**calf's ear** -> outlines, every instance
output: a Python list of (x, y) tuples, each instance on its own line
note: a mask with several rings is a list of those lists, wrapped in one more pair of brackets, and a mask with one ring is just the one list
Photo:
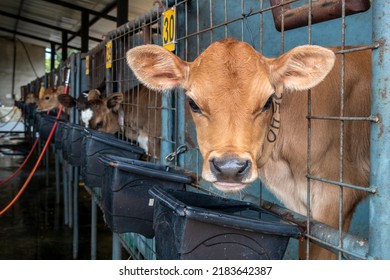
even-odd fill
[(296, 90), (307, 90), (317, 85), (326, 77), (333, 67), (335, 59), (335, 55), (333, 51), (319, 46), (306, 45), (304, 46), (300, 46), (293, 49), (277, 58), (269, 60), (270, 72), (270, 79), (272, 84), (277, 88), (281, 86), (287, 89)]
[(58, 87), (55, 89), (56, 94), (61, 94), (65, 93), (65, 86), (62, 85)]
[(101, 92), (97, 89), (93, 89), (89, 91), (87, 95), (87, 100), (90, 100), (102, 98), (102, 96)]
[(114, 93), (108, 97), (107, 98), (107, 108), (114, 112), (118, 112), (120, 108), (121, 104), (122, 103), (124, 98), (122, 93)]
[(68, 94), (59, 94), (58, 96), (58, 100), (60, 104), (64, 106), (64, 107), (71, 108), (75, 106), (76, 106), (76, 101), (73, 97)]
[(127, 62), (129, 66), (133, 71), (138, 80), (150, 89), (159, 91), (172, 89), (183, 85), (186, 79), (189, 67), (187, 62), (184, 61), (172, 53), (162, 47), (155, 45), (145, 45), (130, 49), (127, 53)]

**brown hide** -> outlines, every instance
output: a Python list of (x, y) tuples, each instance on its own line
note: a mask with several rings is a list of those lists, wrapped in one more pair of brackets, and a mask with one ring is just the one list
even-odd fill
[(145, 149), (146, 153), (151, 156), (159, 158), (160, 156), (160, 145), (161, 123), (161, 95), (154, 92), (141, 85), (131, 89), (123, 94), (122, 107), (123, 112), (120, 114), (119, 123), (123, 128), (123, 132), (128, 139), (138, 142), (141, 147)]
[[(299, 46), (277, 58), (266, 58), (247, 44), (233, 39), (226, 39), (212, 44), (193, 62), (186, 62), (161, 47), (151, 45), (133, 48), (127, 54), (128, 63), (139, 80), (153, 90), (168, 90), (178, 87), (184, 88), (189, 99), (197, 132), (198, 144), (203, 157), (202, 177), (224, 192), (237, 192), (259, 177), (276, 196), (289, 208), (301, 214), (307, 215), (307, 132), (308, 128), (307, 89), (312, 88), (311, 114), (321, 116), (340, 116), (341, 55), (334, 55), (334, 51), (316, 46)], [(311, 120), (311, 131), (310, 168), (312, 176), (340, 181), (340, 121)], [(345, 53), (344, 116), (370, 116), (371, 51)], [(346, 121), (344, 125), (344, 145), (342, 161), (342, 182), (362, 186), (368, 186), (369, 166), (369, 122)], [(311, 180), (310, 205), (313, 218), (334, 227), (338, 227), (339, 199), (340, 190), (338, 186)], [(349, 226), (351, 216), (356, 205), (364, 196), (364, 192), (344, 188), (342, 217), (345, 231)], [(310, 257), (316, 259), (335, 257), (326, 251), (313, 245)]]

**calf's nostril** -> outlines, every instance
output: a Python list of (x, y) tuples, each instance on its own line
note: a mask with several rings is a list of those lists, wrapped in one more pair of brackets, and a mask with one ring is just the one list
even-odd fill
[(215, 159), (213, 159), (209, 162), (211, 162), (211, 166), (214, 172), (215, 170), (217, 173), (221, 173), (222, 171), (219, 167)]
[(251, 162), (248, 160), (246, 160), (246, 161), (242, 163), (242, 167), (239, 169), (238, 174), (242, 174), (245, 175), (249, 170), (251, 166)]
[(213, 158), (210, 162), (210, 168), (212, 172), (217, 178), (218, 180), (233, 181), (241, 180), (250, 170), (252, 163), (248, 160), (244, 160), (239, 158), (231, 157), (227, 157), (225, 158)]

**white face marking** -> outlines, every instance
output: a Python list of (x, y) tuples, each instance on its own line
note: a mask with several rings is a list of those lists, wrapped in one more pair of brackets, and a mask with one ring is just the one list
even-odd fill
[(81, 113), (81, 118), (84, 123), (86, 128), (88, 128), (89, 124), (89, 122), (91, 119), (93, 115), (93, 111), (92, 110), (88, 108), (89, 109), (82, 110)]
[(146, 154), (148, 154), (148, 135), (143, 131), (141, 129), (137, 138), (137, 142), (139, 143), (139, 146), (145, 150)]
[(121, 108), (121, 110), (119, 110), (118, 115), (118, 121), (119, 125), (121, 128), (121, 130), (124, 126), (124, 119), (125, 117), (124, 112)]

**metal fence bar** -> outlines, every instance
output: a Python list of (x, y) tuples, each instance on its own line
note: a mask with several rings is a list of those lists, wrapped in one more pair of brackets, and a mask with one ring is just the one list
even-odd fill
[(379, 117), (380, 121), (371, 125), (370, 166), (371, 170), (370, 175), (370, 182), (371, 186), (377, 188), (377, 194), (370, 196), (369, 213), (369, 231), (370, 241), (369, 252), (370, 258), (377, 259), (390, 259), (390, 251), (388, 247), (383, 244), (390, 244), (390, 209), (389, 205), (390, 197), (390, 190), (389, 186), (390, 178), (390, 116), (390, 97), (388, 93), (390, 86), (390, 19), (390, 0), (372, 1), (373, 17), (373, 41), (381, 46), (377, 49), (373, 50), (372, 65), (372, 97), (371, 112)]
[(349, 188), (364, 191), (369, 192), (373, 194), (376, 193), (377, 189), (375, 187), (371, 187), (369, 188), (353, 185), (345, 183), (343, 183), (339, 181), (330, 180), (313, 176), (309, 175), (306, 176), (309, 178), (309, 179), (323, 182), (331, 184)]
[[(264, 8), (262, 8), (259, 10), (255, 11), (251, 11), (250, 14), (243, 14), (239, 17), (235, 18), (231, 20), (225, 20), (225, 22), (208, 27), (201, 30), (199, 29), (195, 32), (188, 34), (184, 36), (180, 37), (177, 38), (177, 41), (183, 40), (183, 39), (195, 36), (197, 36), (203, 33), (212, 31), (213, 30), (224, 26), (227, 28), (229, 24), (236, 22), (245, 20), (245, 18), (257, 15), (271, 10), (278, 7), (282, 7), (291, 3), (293, 3), (298, 1), (300, 0), (290, 0), (292, 1), (287, 1), (282, 4), (277, 5)], [(182, 2), (186, 2), (188, 1), (184, 1)], [(182, 3), (178, 3), (178, 5), (180, 4)], [(133, 22), (132, 25), (134, 24)], [(283, 22), (282, 25), (283, 27)]]
[[(339, 127), (340, 135), (340, 141), (339, 139), (340, 146), (339, 153), (340, 151), (339, 162), (339, 180), (342, 184), (344, 180), (344, 172), (343, 168), (344, 164), (344, 140), (345, 124), (344, 120), (340, 120)], [(342, 118), (344, 117), (345, 99), (345, 53), (341, 53), (341, 65), (340, 102), (340, 117)], [(337, 245), (342, 248), (343, 248), (342, 230), (344, 221), (343, 220), (343, 209), (344, 191), (343, 186), (339, 185), (339, 223), (338, 227), (339, 231), (338, 237), (338, 241)], [(342, 8), (341, 25), (341, 50), (345, 50), (345, 35), (346, 31), (345, 16), (345, 0), (342, 0), (341, 3)], [(342, 256), (341, 251), (339, 251), (338, 256), (340, 260)]]
[(380, 119), (376, 116), (372, 115), (368, 117), (341, 117), (323, 116), (310, 116), (306, 117), (309, 118), (313, 120), (326, 120), (345, 121), (363, 121), (378, 122), (379, 120)]
[[(309, 88), (307, 95), (308, 96), (307, 101), (307, 116), (308, 114), (307, 123), (307, 175), (308, 173), (307, 180), (307, 184), (306, 191), (307, 189), (306, 200), (307, 205), (306, 218), (306, 229), (309, 234), (312, 231), (311, 226), (311, 186), (312, 186), (310, 178), (311, 170), (311, 149), (312, 141), (311, 143), (312, 133), (311, 128), (312, 126), (310, 117), (312, 113), (311, 104), (312, 106), (312, 100), (311, 91)], [(313, 1), (309, 0), (308, 7), (309, 5), (308, 16), (308, 44), (311, 44), (312, 40), (312, 27), (311, 16), (312, 2)], [(310, 249), (310, 241), (309, 237), (306, 241), (306, 259), (309, 259)], [(282, 8), (281, 29), (282, 33), (284, 30), (284, 17), (283, 6)]]
[[(211, 9), (218, 7), (217, 2), (212, 0), (198, 1), (174, 1), (164, 1), (167, 8), (173, 5), (182, 6), (184, 23), (180, 26), (185, 28), (185, 32), (180, 32), (177, 41), (182, 47), (178, 49), (178, 55), (187, 60), (191, 48), (196, 49), (197, 56), (208, 42), (209, 37), (210, 43), (218, 38), (218, 28), (225, 30), (225, 38), (233, 28), (234, 23), (241, 21), (241, 33), (237, 35), (229, 35), (246, 40), (246, 26), (249, 17), (257, 15), (261, 18), (260, 23), (260, 51), (263, 47), (263, 13), (271, 10), (297, 1), (286, 1), (276, 6), (263, 7), (263, 1), (259, 1), (261, 6), (255, 11), (246, 11), (246, 1), (242, 0), (237, 4), (241, 3), (241, 15), (240, 11), (232, 17), (226, 0), (222, 6), (225, 10), (223, 23), (213, 20), (217, 18)], [(163, 124), (169, 123), (169, 129), (165, 131), (161, 138), (162, 142), (161, 159), (169, 152), (173, 151), (186, 141), (184, 130), (185, 123), (181, 120), (185, 116), (184, 99), (184, 93), (175, 93), (163, 96)], [(331, 240), (326, 239), (322, 231), (316, 232), (318, 228), (316, 222), (311, 220), (309, 209), (308, 213), (304, 220), (311, 232), (307, 236), (310, 241), (322, 244), (333, 251), (342, 253), (349, 254), (357, 258), (365, 258), (365, 253), (361, 253), (351, 249), (354, 253), (348, 252), (350, 242), (340, 230), (333, 229), (323, 231), (327, 234), (331, 232)], [(121, 36), (126, 36), (132, 40), (133, 44), (124, 45), (125, 49), (141, 44), (136, 39), (136, 35), (142, 34), (142, 28), (146, 25), (153, 25), (157, 23), (160, 15), (159, 11), (152, 11), (143, 16), (118, 28), (107, 35), (110, 39), (119, 41)], [(345, 121), (365, 121), (376, 122), (380, 119), (374, 115), (366, 117), (349, 117), (343, 115), (343, 110), (341, 105), (340, 117), (326, 116), (311, 116), (309, 111), (308, 122), (315, 120), (340, 121), (341, 138), (343, 134)], [(118, 84), (121, 90), (127, 90), (135, 83), (126, 78), (125, 66), (120, 55), (115, 75), (108, 75), (106, 83)], [(308, 167), (308, 187), (310, 191), (310, 180), (317, 180), (339, 186), (341, 195), (344, 187), (375, 193), (376, 188), (365, 188), (343, 183), (343, 172), (340, 168), (340, 181), (334, 181), (312, 176)], [(346, 50), (342, 49), (338, 54), (342, 54), (359, 50), (377, 48), (375, 44), (371, 46), (364, 46)], [(313, 1), (309, 1), (308, 26), (308, 40), (310, 45), (312, 35), (310, 11)], [(196, 17), (196, 27), (188, 30), (188, 18), (191, 13)], [(340, 166), (343, 166), (343, 138), (340, 142)], [(280, 48), (284, 51), (284, 33), (282, 28)], [(343, 83), (340, 90), (342, 95), (339, 99), (343, 100)], [(345, 14), (342, 19), (343, 29), (345, 24)], [(310, 166), (310, 146), (309, 153), (308, 165)], [(157, 106), (150, 106), (149, 109), (156, 109)], [(197, 177), (201, 173), (198, 167)], [(343, 38), (346, 32), (342, 29)], [(183, 161), (175, 162), (183, 165)], [(188, 11), (190, 4), (192, 11)], [(209, 19), (202, 20), (208, 16)], [(122, 51), (118, 48), (117, 52)]]
[[(368, 254), (368, 239), (345, 233), (342, 234), (342, 241), (343, 247), (339, 247), (339, 230), (331, 227), (327, 225), (311, 219), (310, 222), (310, 234), (304, 232), (305, 237), (314, 242), (321, 245), (334, 252), (334, 253), (343, 252), (345, 257), (356, 259), (366, 259)], [(307, 230), (307, 217), (299, 214), (269, 201), (262, 201), (261, 206), (265, 209), (301, 226), (302, 228)]]

